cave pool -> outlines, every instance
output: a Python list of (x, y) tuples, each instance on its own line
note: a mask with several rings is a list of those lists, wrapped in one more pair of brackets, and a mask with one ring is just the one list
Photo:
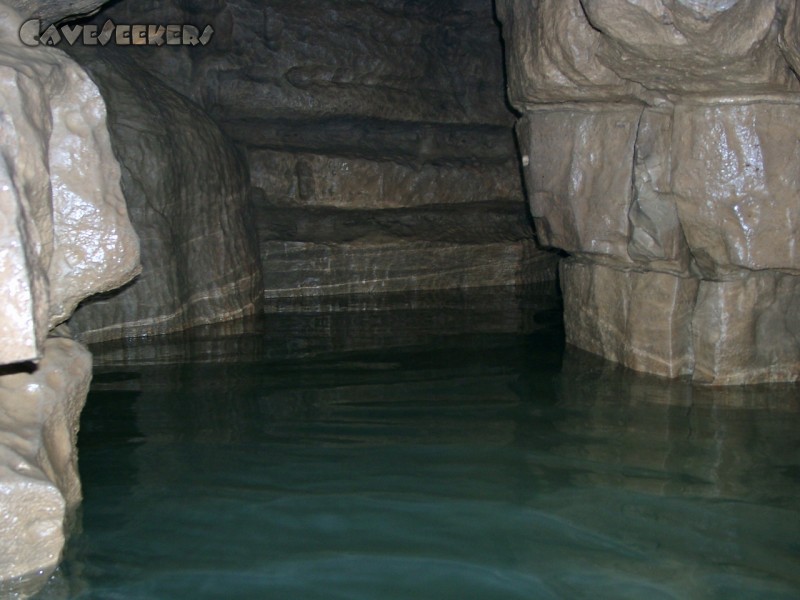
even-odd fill
[(794, 384), (713, 389), (636, 374), (565, 346), (556, 295), (546, 287), (340, 298), (294, 305), (275, 303), (264, 318), (138, 341), (94, 345), (95, 376), (80, 427), (79, 452), (85, 499), (63, 562), (37, 599), (255, 599), (318, 600), (625, 598), (800, 598), (800, 388)]

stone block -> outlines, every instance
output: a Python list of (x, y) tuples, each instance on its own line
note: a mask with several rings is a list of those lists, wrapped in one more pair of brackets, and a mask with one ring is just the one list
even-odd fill
[(637, 82), (648, 89), (669, 93), (701, 92), (740, 93), (745, 89), (766, 91), (797, 89), (797, 82), (778, 46), (778, 34), (784, 21), (788, 3), (784, 0), (745, 0), (723, 1), (671, 0), (580, 0), (586, 20), (603, 42), (597, 44), (595, 59), (608, 67), (625, 80)]
[(560, 269), (562, 291), (564, 296), (564, 318), (567, 343), (620, 363), (632, 369), (672, 377), (692, 373), (693, 360), (691, 331), (692, 311), (698, 284), (697, 279), (677, 277), (668, 273), (625, 271), (572, 259), (562, 261)]
[(633, 172), (633, 196), (629, 214), (630, 230), (628, 248), (628, 255), (638, 263), (647, 265), (647, 269), (677, 273), (687, 273), (690, 259), (689, 250), (678, 215), (675, 198), (672, 192), (671, 163), (671, 143), (673, 132), (672, 110), (668, 109), (648, 108), (642, 114), (639, 124), (635, 146)]
[(572, 253), (603, 255), (625, 263), (632, 263), (628, 253), (629, 229), (628, 214), (631, 206), (635, 141), (642, 108), (636, 105), (585, 104), (562, 107), (552, 106), (526, 114), (516, 126), (523, 158), (525, 182), (539, 240), (543, 245), (560, 248)]
[[(798, 90), (798, 82), (788, 63), (797, 62), (796, 23), (786, 24), (791, 3), (784, 0), (739, 0), (732, 2), (695, 2), (691, 0), (653, 0), (645, 3), (637, 0), (498, 0), (497, 7), (505, 38), (510, 100), (520, 111), (529, 110), (537, 103), (584, 101), (629, 101), (636, 98), (655, 105), (675, 94), (687, 93)], [(782, 30), (786, 42), (784, 53), (779, 46), (779, 34)]]
[(696, 361), (693, 380), (704, 383), (724, 385), (757, 383), (776, 381), (796, 381), (800, 376), (800, 277), (771, 272), (761, 272), (738, 280), (721, 282), (704, 281), (700, 283), (696, 309), (692, 318), (692, 334)]
[(49, 302), (47, 288), (46, 271), (43, 264), (38, 260), (37, 243), (38, 231), (34, 224), (27, 216), (24, 202), (13, 183), (5, 158), (0, 156), (0, 242), (2, 246), (0, 253), (0, 293), (4, 297), (0, 307), (0, 364), (38, 359), (41, 351), (41, 346), (46, 336), (49, 322)]
[(699, 271), (708, 279), (738, 278), (741, 270), (779, 269), (800, 274), (800, 247), (796, 241), (800, 225), (800, 127), (800, 95), (776, 95), (760, 97), (711, 97), (682, 102), (676, 106), (672, 154), (673, 185), (680, 220)]

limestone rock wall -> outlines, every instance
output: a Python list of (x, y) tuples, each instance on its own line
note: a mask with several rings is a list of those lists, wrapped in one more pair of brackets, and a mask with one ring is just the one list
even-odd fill
[(701, 383), (727, 384), (796, 380), (800, 374), (798, 233), (800, 216), (800, 92), (797, 75), (798, 21), (796, 3), (782, 0), (661, 0), (645, 3), (628, 0), (496, 0), (506, 42), (510, 99), (522, 113), (517, 125), (528, 197), (540, 241), (573, 255), (561, 268), (568, 342), (639, 370), (668, 376), (689, 375)]
[[(446, 204), (455, 215), (481, 213), (484, 224), (498, 223), (512, 201), (518, 208), (513, 222), (526, 222), (524, 196), (512, 127), (515, 120), (504, 99), (501, 39), (491, 0), (443, 0), (435, 2), (336, 0), (241, 0), (195, 3), (172, 0), (159, 3), (119, 2), (96, 16), (98, 24), (109, 18), (126, 23), (188, 23), (213, 26), (215, 33), (206, 47), (116, 48), (117, 53), (136, 56), (136, 61), (169, 86), (198, 103), (247, 154), (264, 272), (264, 294), (270, 307), (276, 299), (295, 295), (505, 284), (555, 278), (554, 260), (550, 253), (538, 254), (531, 225), (511, 240), (508, 227), (483, 227), (481, 239), (434, 222)], [(286, 222), (284, 214), (306, 215), (326, 231), (347, 231), (348, 239), (318, 233), (299, 223), (295, 232), (273, 226), (273, 221)], [(372, 225), (372, 218), (409, 221), (403, 236)], [(428, 227), (417, 229), (420, 213), (428, 213)]]
[(44, 577), (58, 565), (66, 538), (67, 522), (82, 499), (76, 449), (79, 418), (88, 392), (92, 371), (92, 359), (88, 351), (75, 341), (64, 338), (50, 338), (45, 342), (43, 357), (33, 371), (21, 369), (16, 373), (7, 372), (0, 377), (0, 517), (0, 537), (3, 541), (0, 557), (0, 594), (18, 593), (44, 583)]
[(61, 52), (25, 47), (17, 40), (10, 9), (4, 9), (6, 16), (0, 53), (0, 104), (4, 113), (0, 126), (0, 235), (5, 242), (0, 256), (1, 288), (5, 301), (0, 304), (0, 364), (39, 359), (48, 330), (68, 318), (80, 301), (91, 295), (119, 287), (139, 271), (138, 239), (131, 228), (119, 182), (120, 170), (109, 145), (104, 101), (88, 76)]
[(139, 271), (139, 242), (129, 220), (120, 185), (120, 168), (112, 152), (106, 124), (106, 108), (99, 91), (84, 71), (63, 53), (51, 48), (22, 46), (17, 35), (22, 20), (13, 10), (0, 3), (0, 297), (0, 553), (0, 596), (25, 597), (58, 565), (65, 537), (65, 522), (81, 498), (76, 462), (75, 447), (79, 418), (91, 377), (91, 356), (58, 325), (68, 318), (78, 303), (96, 293), (107, 292), (131, 280)]
[(109, 57), (88, 47), (79, 57), (100, 88), (108, 104), (111, 141), (122, 167), (121, 183), (134, 227), (142, 240), (142, 274), (134, 283), (115, 293), (84, 304), (70, 320), (70, 326), (81, 339), (88, 342), (124, 337), (159, 334), (258, 313), (261, 301), (262, 284), (256, 232), (248, 201), (248, 172), (243, 157), (201, 109), (119, 55)]

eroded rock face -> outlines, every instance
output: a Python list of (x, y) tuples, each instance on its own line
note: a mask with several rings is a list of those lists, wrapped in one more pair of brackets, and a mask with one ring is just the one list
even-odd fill
[[(502, 47), (490, 0), (444, 0), (436, 2), (407, 2), (403, 0), (312, 0), (260, 2), (253, 0), (206, 3), (173, 1), (157, 3), (116, 3), (96, 17), (97, 22), (189, 22), (214, 27), (214, 37), (204, 47), (118, 48), (114, 52), (130, 55), (169, 86), (200, 104), (227, 135), (246, 149), (260, 239), (266, 299), (357, 290), (414, 289), (417, 284), (429, 286), (511, 284), (530, 279), (555, 278), (554, 260), (529, 260), (533, 230), (527, 223), (525, 236), (509, 239), (506, 226), (490, 228), (506, 214), (502, 206), (511, 201), (525, 205), (512, 127), (514, 118), (503, 97)], [(437, 232), (415, 226), (421, 219), (433, 224), (447, 203), (453, 215), (470, 215), (483, 202), (482, 240), (443, 221)], [(284, 214), (307, 215), (281, 238), (270, 220)], [(380, 224), (391, 219), (407, 224), (405, 234), (399, 237), (369, 225), (374, 217)], [(348, 239), (317, 235), (305, 225), (310, 217), (324, 231), (347, 231)], [(512, 264), (498, 268), (498, 260), (512, 260)], [(337, 210), (302, 211), (311, 207)], [(448, 244), (433, 241), (446, 236)]]
[(659, 0), (652, 2), (575, 0), (559, 1), (497, 0), (508, 48), (510, 96), (523, 115), (517, 126), (529, 199), (540, 240), (573, 253), (580, 260), (564, 265), (565, 318), (569, 342), (639, 370), (670, 376), (692, 373), (696, 380), (714, 384), (796, 380), (800, 375), (800, 337), (790, 323), (798, 302), (798, 249), (800, 125), (796, 113), (800, 104), (796, 67), (798, 24), (795, 3), (768, 1)]
[(0, 104), (4, 113), (0, 126), (0, 201), (2, 208), (0, 227), (4, 250), (0, 254), (0, 289), (5, 300), (0, 307), (0, 364), (37, 359), (48, 330), (68, 318), (79, 302), (93, 294), (116, 289), (139, 272), (138, 241), (129, 220), (119, 183), (120, 171), (109, 144), (104, 101), (86, 73), (63, 53), (50, 49), (25, 47), (18, 41), (11, 11), (3, 8), (6, 20), (0, 52)]
[(65, 521), (81, 501), (81, 489), (78, 475), (76, 447), (79, 417), (85, 401), (91, 378), (92, 361), (89, 352), (74, 340), (63, 338), (49, 338), (44, 345), (42, 359), (31, 373), (22, 368), (17, 374), (6, 374), (0, 377), (0, 516), (0, 533), (3, 543), (0, 547), (0, 593), (14, 585), (18, 589), (27, 577), (39, 579), (57, 566), (65, 540)]
[(84, 304), (70, 320), (70, 326), (80, 339), (91, 341), (163, 333), (257, 313), (262, 289), (258, 248), (247, 198), (249, 187), (247, 168), (240, 155), (215, 125), (197, 106), (127, 62), (116, 62), (88, 52), (80, 57), (102, 90), (109, 107), (109, 127), (114, 147), (122, 166), (122, 183), (132, 220), (142, 242), (142, 275), (132, 284), (116, 294)]
[(214, 37), (205, 47), (137, 48), (136, 58), (170, 85), (202, 106), (225, 128), (250, 119), (272, 121), (278, 117), (289, 121), (302, 117), (307, 121), (345, 115), (394, 122), (438, 124), (479, 123), (508, 124), (513, 120), (504, 103), (499, 32), (493, 26), (493, 5), (485, 0), (443, 0), (436, 2), (408, 2), (404, 0), (274, 0), (267, 3), (254, 0), (199, 2), (169, 1), (149, 4), (122, 2), (108, 8), (99, 18), (112, 18), (119, 22), (189, 23), (214, 26)]
[(799, 90), (791, 65), (796, 47), (796, 30), (785, 27), (787, 12), (797, 10), (791, 0), (733, 0), (725, 3), (712, 0), (544, 0), (497, 0), (498, 15), (503, 23), (507, 52), (510, 98), (515, 106), (521, 107), (550, 102), (640, 100), (652, 105), (673, 94), (698, 93), (736, 93)]
[(767, 271), (755, 273), (745, 278), (731, 281), (701, 281), (695, 309), (692, 318), (693, 344), (695, 351), (695, 380), (712, 384), (735, 384), (777, 381), (793, 381), (797, 379), (800, 360), (800, 277)]
[(27, 597), (59, 561), (65, 538), (65, 523), (81, 498), (75, 451), (79, 418), (91, 377), (91, 356), (80, 344), (53, 331), (84, 298), (125, 284), (139, 272), (139, 242), (129, 220), (120, 186), (120, 171), (109, 142), (104, 99), (84, 71), (63, 53), (52, 48), (23, 46), (16, 35), (22, 19), (6, 6), (0, 4), (0, 295), (0, 539), (0, 595)]
[(800, 93), (757, 97), (705, 98), (676, 105), (674, 116), (674, 135), (671, 155), (674, 190), (679, 218), (699, 270), (703, 277), (711, 279), (739, 278), (744, 270), (757, 271), (772, 268), (800, 275), (800, 126)]

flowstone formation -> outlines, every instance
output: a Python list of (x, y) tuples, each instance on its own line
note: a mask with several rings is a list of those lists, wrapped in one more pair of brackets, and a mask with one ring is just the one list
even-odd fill
[(138, 239), (131, 226), (119, 182), (120, 170), (110, 146), (103, 97), (84, 71), (63, 53), (47, 47), (25, 48), (16, 37), (22, 18), (9, 8), (0, 4), (0, 297), (0, 524), (0, 594), (23, 594), (27, 578), (48, 573), (57, 565), (65, 539), (65, 521), (81, 499), (75, 451), (79, 415), (91, 380), (91, 356), (59, 326), (83, 299), (98, 292), (107, 292), (129, 281), (140, 271)]
[(696, 381), (715, 385), (797, 380), (800, 375), (800, 202), (800, 11), (793, 0), (539, 0), (496, 0), (506, 45), (510, 101), (522, 114), (517, 124), (529, 202), (540, 241), (571, 253), (561, 266), (567, 342), (638, 370), (670, 377), (689, 375)]

